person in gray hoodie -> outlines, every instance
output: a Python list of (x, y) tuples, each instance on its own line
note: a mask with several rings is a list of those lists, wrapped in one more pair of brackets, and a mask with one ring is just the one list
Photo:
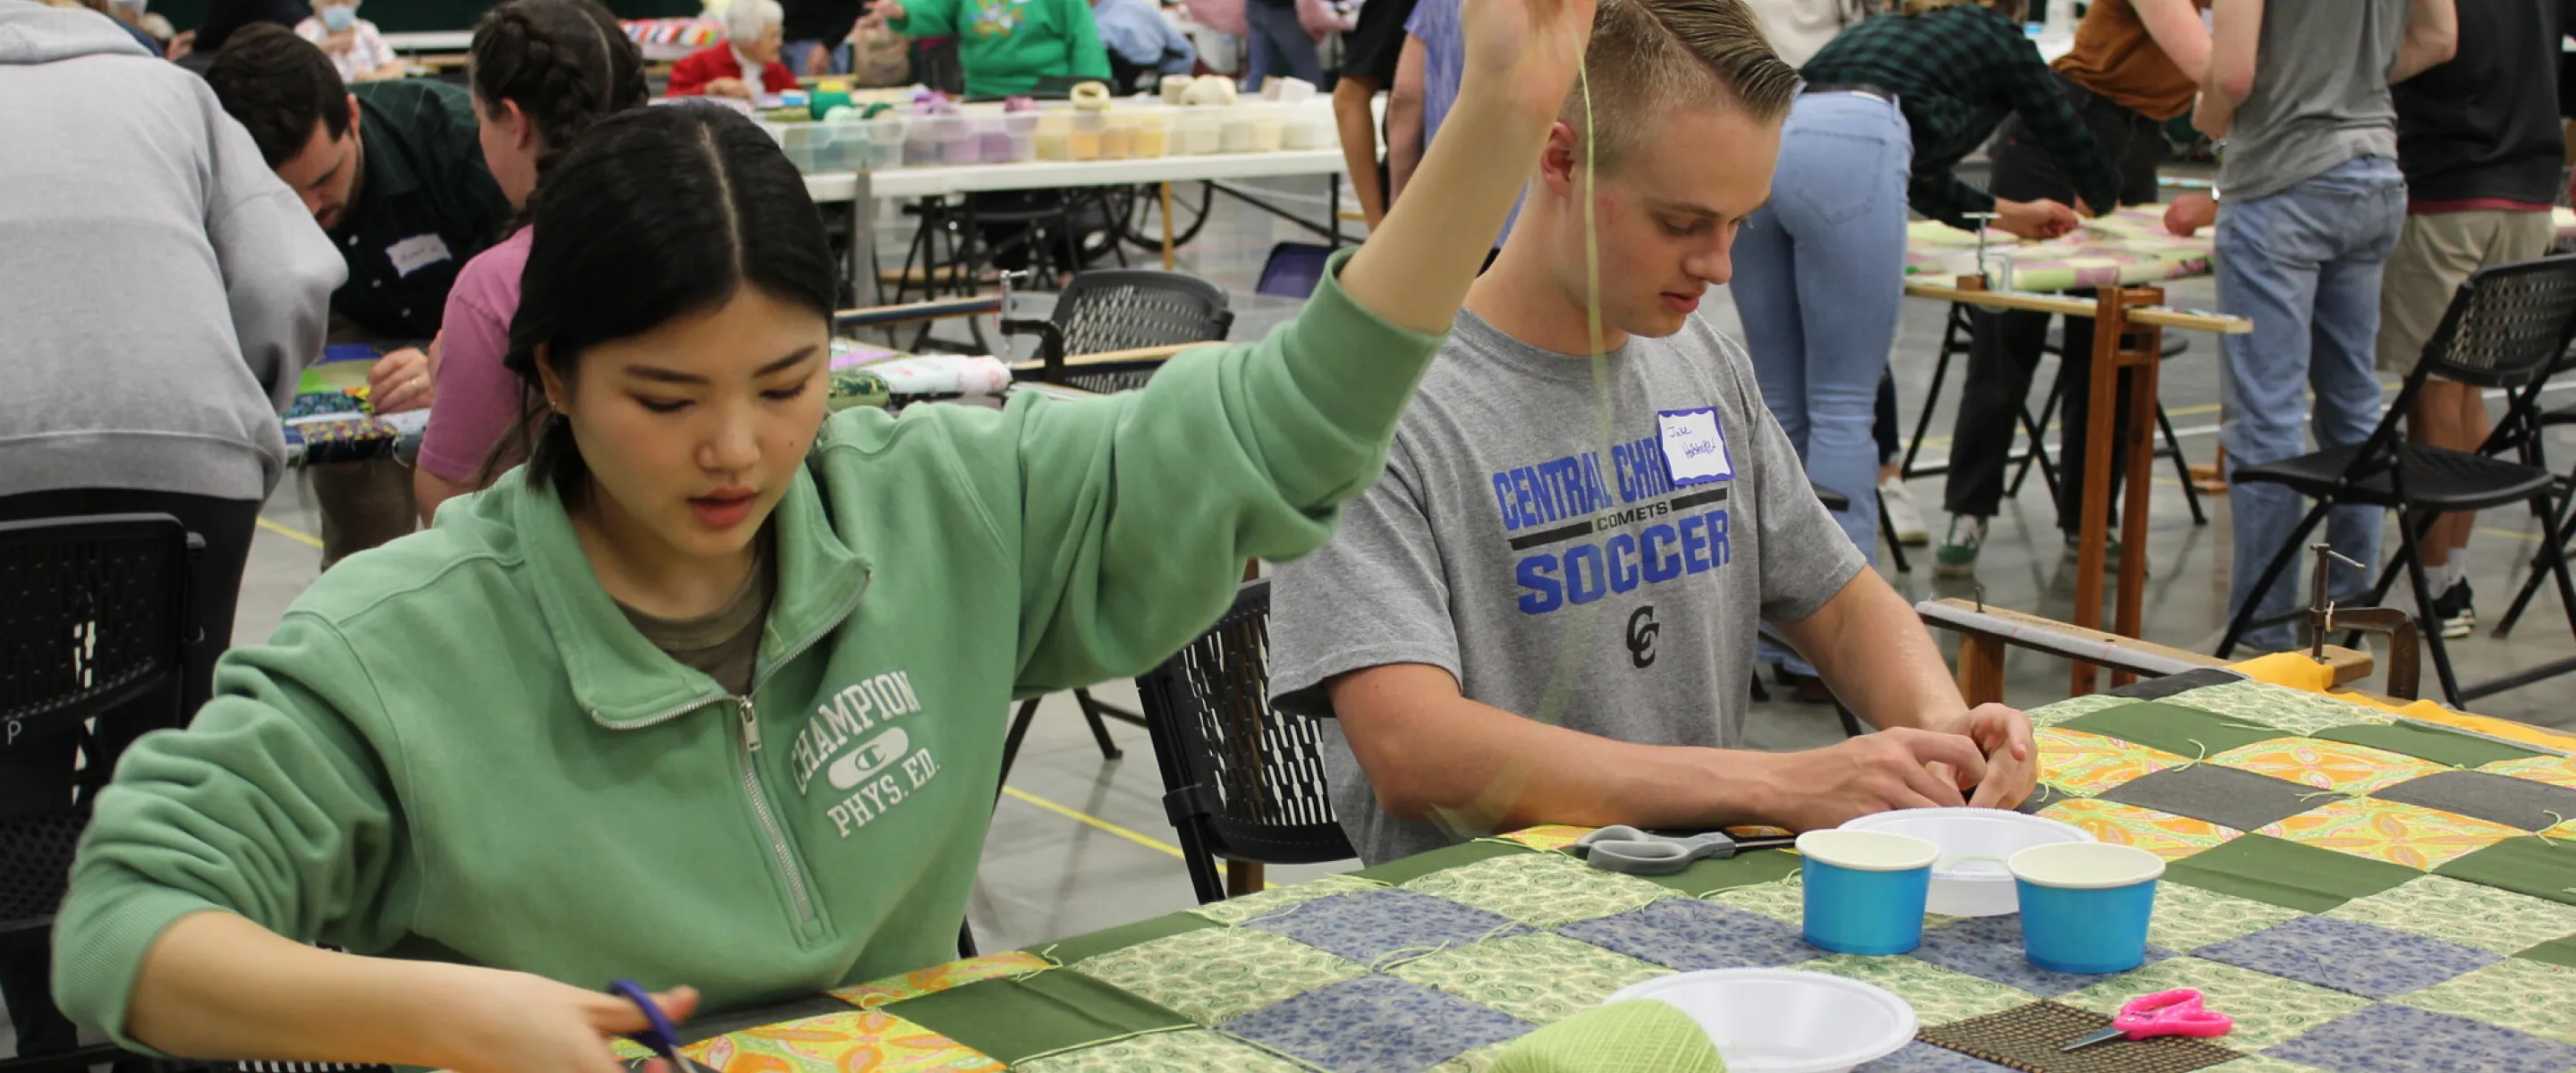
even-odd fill
[[(292, 398), (301, 369), (322, 349), (329, 297), (346, 271), (322, 231), (201, 78), (146, 51), (116, 23), (94, 11), (0, 1), (0, 172), (0, 399), (0, 523), (69, 515), (137, 512), (173, 515), (206, 542), (189, 593), (193, 644), (178, 686), (179, 711), (192, 712), (209, 692), (213, 660), (228, 645), (240, 579), (260, 505), (280, 478), (286, 459), (278, 413)], [(17, 1023), (20, 1053), (69, 1047), (72, 1032), (45, 998), (45, 957), (0, 950), (0, 995)], [(0, 814), (15, 800), (69, 800), (72, 740), (0, 751)], [(15, 980), (10, 968), (32, 964), (32, 979)]]

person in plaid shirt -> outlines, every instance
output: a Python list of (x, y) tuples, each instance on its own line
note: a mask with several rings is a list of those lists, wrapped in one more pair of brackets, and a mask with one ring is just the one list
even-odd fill
[[(1996, 213), (1995, 226), (2028, 239), (2054, 238), (2076, 227), (2078, 208), (2090, 214), (2115, 207), (2122, 182), (2116, 167), (2069, 104), (2020, 24), (2022, 0), (1907, 0), (1902, 16), (1866, 20), (1836, 36), (1801, 69), (1806, 83), (1786, 125), (1769, 204), (1750, 218), (1737, 242), (1734, 293), (1766, 403), (1792, 440), (1815, 483), (1849, 498), (1837, 521), (1865, 557), (1875, 556), (1879, 458), (1872, 437), (1873, 406), (1895, 336), (1909, 208), (1957, 228), (1973, 228), (1970, 213)], [(1953, 175), (1953, 167), (2013, 114), (2070, 179), (2079, 204), (2001, 199)], [(1807, 687), (1814, 674), (1793, 652), (1767, 652), (1786, 678)]]

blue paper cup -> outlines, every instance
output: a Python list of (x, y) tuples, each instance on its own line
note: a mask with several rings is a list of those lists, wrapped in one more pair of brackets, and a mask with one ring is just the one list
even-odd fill
[(2058, 972), (2096, 974), (2126, 971), (2142, 964), (2157, 883), (2164, 871), (2164, 861), (2150, 852), (2130, 846), (2102, 843), (2062, 843), (2020, 850), (2006, 864), (2015, 877), (2026, 956), (2034, 966)]
[(1833, 829), (1800, 834), (1795, 846), (1803, 858), (1804, 938), (1811, 944), (1834, 952), (1865, 955), (1891, 955), (1909, 952), (1919, 945), (1932, 866), (1940, 852), (1933, 843), (1910, 836), (1877, 831)]

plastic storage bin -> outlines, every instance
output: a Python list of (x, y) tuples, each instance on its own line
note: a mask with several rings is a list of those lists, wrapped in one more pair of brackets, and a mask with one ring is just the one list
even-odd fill
[(1034, 150), (1037, 159), (1051, 161), (1070, 160), (1070, 136), (1074, 117), (1067, 110), (1041, 111), (1037, 116)]
[(1224, 153), (1242, 153), (1255, 151), (1255, 106), (1237, 105), (1214, 110), (1219, 115), (1220, 133), (1218, 151)]
[(809, 122), (776, 126), (773, 130), (785, 155), (800, 172), (807, 173), (835, 170), (837, 159), (832, 152), (837, 130), (831, 125)]
[(1220, 150), (1223, 116), (1220, 109), (1205, 107), (1184, 107), (1173, 111), (1169, 118), (1168, 155), (1189, 156), (1214, 154)]
[(1131, 156), (1140, 159), (1159, 158), (1170, 154), (1170, 128), (1171, 110), (1162, 108), (1144, 108), (1133, 112), (1134, 133)]
[(953, 115), (927, 115), (912, 117), (905, 140), (904, 161), (907, 165), (934, 165), (959, 162), (958, 157), (963, 155), (971, 158), (974, 148), (971, 129), (965, 116)]
[(1096, 160), (1102, 158), (1109, 116), (1105, 111), (1086, 111), (1073, 112), (1067, 143), (1068, 150), (1067, 159), (1075, 161)]
[(1335, 148), (1338, 144), (1338, 133), (1335, 127), (1333, 115), (1329, 109), (1310, 106), (1300, 106), (1290, 111), (1285, 120), (1282, 140), (1283, 148), (1291, 150), (1311, 150)]
[(864, 155), (866, 169), (873, 171), (892, 170), (903, 165), (909, 122), (907, 117), (901, 114), (888, 112), (862, 122), (869, 138)]
[(1038, 114), (1022, 112), (986, 117), (979, 120), (979, 157), (983, 163), (1016, 163), (1029, 161), (1035, 157), (1035, 134), (1039, 119)]

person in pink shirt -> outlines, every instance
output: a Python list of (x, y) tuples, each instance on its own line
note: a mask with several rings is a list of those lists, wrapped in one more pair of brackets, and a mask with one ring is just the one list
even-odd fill
[[(639, 50), (608, 11), (594, 0), (511, 0), (483, 18), (471, 45), (471, 89), (485, 161), (509, 203), (524, 211), (550, 162), (588, 127), (606, 115), (645, 104), (649, 97)], [(527, 407), (519, 377), (502, 366), (532, 235), (525, 226), (467, 263), (449, 292), (440, 340), (434, 403), (414, 475), (414, 491), (424, 523), (434, 522), (440, 503), (481, 488), (520, 459), (503, 456), (502, 446)]]

